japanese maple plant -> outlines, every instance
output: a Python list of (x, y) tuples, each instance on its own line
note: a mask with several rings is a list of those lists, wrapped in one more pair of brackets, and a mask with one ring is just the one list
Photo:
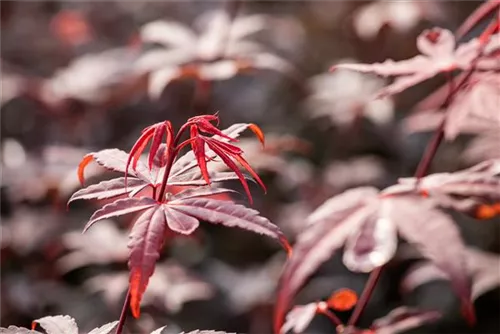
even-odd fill
[[(251, 203), (252, 199), (247, 180), (251, 179), (255, 181), (265, 190), (264, 184), (242, 155), (243, 151), (233, 144), (242, 131), (248, 129), (254, 132), (260, 141), (264, 144), (264, 136), (260, 128), (253, 124), (236, 124), (224, 130), (219, 130), (217, 126), (219, 120), (217, 115), (203, 115), (190, 118), (176, 133), (170, 121), (161, 122), (145, 128), (137, 141), (129, 153), (116, 149), (109, 149), (88, 154), (83, 159), (78, 168), (78, 175), (83, 184), (85, 168), (92, 160), (108, 169), (124, 173), (124, 176), (89, 186), (74, 193), (69, 202), (79, 199), (99, 199), (114, 198), (113, 202), (105, 205), (94, 213), (85, 227), (84, 232), (99, 220), (134, 213), (139, 213), (131, 230), (129, 244), (130, 252), (129, 263), (130, 273), (129, 290), (120, 321), (117, 328), (117, 333), (121, 332), (128, 304), (134, 317), (139, 317), (141, 298), (154, 271), (166, 234), (172, 232), (188, 236), (198, 228), (200, 220), (232, 227), (238, 227), (262, 234), (278, 240), (289, 253), (291, 250), (288, 241), (279, 229), (267, 219), (259, 215), (257, 211), (235, 203), (227, 197), (222, 199), (214, 195), (228, 194), (235, 191), (214, 184), (219, 182), (236, 179), (240, 181)], [(221, 161), (232, 171), (226, 172), (215, 171), (212, 162)], [(142, 161), (140, 157), (150, 143), (146, 161)], [(181, 156), (181, 150), (186, 147), (191, 147), (190, 151)], [(240, 169), (240, 165), (245, 171), (245, 175)]]

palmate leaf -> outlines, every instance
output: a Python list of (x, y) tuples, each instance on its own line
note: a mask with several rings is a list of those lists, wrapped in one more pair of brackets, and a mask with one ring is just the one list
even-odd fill
[(131, 231), (129, 244), (130, 252), (129, 266), (130, 270), (130, 288), (132, 313), (136, 317), (140, 315), (139, 308), (141, 299), (150, 278), (154, 271), (155, 264), (159, 256), (159, 251), (164, 240), (167, 228), (181, 234), (191, 234), (198, 226), (200, 220), (215, 224), (220, 224), (230, 227), (237, 227), (268, 236), (279, 241), (289, 253), (291, 248), (285, 236), (279, 229), (267, 219), (259, 215), (258, 211), (228, 201), (206, 198), (210, 196), (234, 191), (227, 189), (207, 186), (198, 188), (185, 190), (175, 195), (167, 196), (165, 202), (158, 202), (148, 197), (120, 199), (95, 212), (85, 227), (84, 231), (100, 220), (145, 210), (139, 216)]
[(341, 69), (348, 69), (365, 73), (372, 73), (386, 77), (397, 77), (395, 81), (390, 85), (382, 89), (376, 96), (381, 97), (395, 94), (415, 85), (436, 75), (441, 72), (448, 72), (456, 70), (470, 70), (474, 64), (475, 68), (481, 70), (495, 70), (500, 68), (500, 64), (495, 61), (495, 47), (497, 43), (495, 36), (491, 36), (485, 43), (488, 43), (483, 51), (493, 49), (489, 53), (484, 51), (480, 60), (475, 63), (474, 62), (480, 54), (483, 42), (476, 38), (466, 43), (461, 44), (455, 49), (456, 45), (454, 35), (448, 30), (439, 28), (435, 28), (431, 30), (426, 30), (417, 38), (417, 46), (421, 54), (410, 59), (399, 61), (387, 60), (383, 63), (365, 64), (342, 64), (332, 67), (332, 70)]
[(386, 263), (395, 255), (398, 233), (411, 244), (415, 245), (422, 255), (430, 260), (449, 275), (452, 285), (462, 302), (464, 313), (469, 320), (473, 321), (473, 312), (470, 300), (470, 281), (464, 266), (464, 246), (457, 228), (452, 220), (447, 215), (436, 209), (437, 203), (433, 200), (420, 197), (407, 190), (398, 193), (389, 188), (380, 194), (373, 188), (359, 188), (346, 192), (327, 201), (310, 215), (307, 227), (298, 237), (293, 256), (287, 264), (281, 279), (276, 310), (275, 332), (279, 330), (285, 313), (294, 295), (311, 274), (337, 250), (345, 245), (343, 262), (350, 270), (368, 272)]

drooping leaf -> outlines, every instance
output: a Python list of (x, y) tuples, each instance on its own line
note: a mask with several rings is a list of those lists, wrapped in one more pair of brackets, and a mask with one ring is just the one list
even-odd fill
[[(458, 69), (463, 70), (467, 70), (471, 68), (475, 59), (480, 55), (481, 45), (479, 39), (474, 39), (466, 43), (460, 45), (455, 49), (456, 44), (453, 34), (448, 30), (439, 28), (435, 28), (431, 30), (426, 30), (417, 38), (417, 46), (421, 54), (410, 59), (399, 61), (387, 60), (383, 63), (367, 64), (342, 64), (334, 66), (332, 70), (340, 68), (352, 70), (367, 73), (374, 73), (381, 76), (388, 77), (397, 77), (392, 84), (382, 89), (376, 96), (381, 97), (395, 94), (415, 85), (436, 75), (441, 72), (449, 72)], [(491, 69), (492, 65), (491, 61), (486, 60), (485, 64), (480, 61), (475, 64), (475, 68), (482, 69)], [(498, 68), (500, 66), (492, 64)]]
[(32, 326), (34, 330), (37, 323), (49, 334), (78, 334), (78, 329), (77, 325), (75, 321), (72, 317), (66, 315), (64, 316), (59, 315), (57, 316), (49, 316), (38, 319), (33, 321)]
[(127, 186), (125, 186), (125, 178), (123, 177), (113, 179), (104, 181), (97, 184), (91, 185), (85, 188), (79, 190), (74, 193), (69, 199), (68, 204), (75, 200), (84, 199), (82, 200), (95, 199), (103, 199), (116, 197), (122, 195), (124, 195), (128, 193), (137, 192), (143, 189), (148, 186), (148, 183), (140, 179), (136, 178), (128, 178), (127, 182)]
[(465, 247), (457, 227), (451, 218), (433, 207), (434, 203), (429, 200), (415, 197), (406, 196), (406, 197), (383, 198), (383, 204), (386, 208), (387, 214), (395, 220), (401, 236), (416, 247), (424, 257), (428, 258), (449, 276), (453, 288), (461, 300), (463, 314), (469, 322), (474, 322), (474, 310), (471, 301), (471, 281), (466, 269)]
[(147, 209), (157, 205), (157, 202), (153, 199), (149, 197), (142, 197), (140, 198), (130, 198), (120, 199), (112, 203), (108, 204), (104, 206), (93, 214), (84, 228), (83, 233), (87, 230), (96, 222), (103, 219), (119, 216), (135, 212)]
[(310, 303), (305, 305), (296, 306), (287, 314), (285, 322), (281, 328), (280, 333), (284, 334), (290, 331), (294, 333), (301, 333), (305, 331), (317, 313), (317, 303)]
[(128, 246), (130, 250), (129, 266), (130, 270), (130, 304), (133, 316), (138, 318), (140, 314), (140, 304), (141, 300), (150, 278), (154, 271), (156, 262), (160, 255), (160, 249), (163, 243), (166, 226), (165, 222), (166, 216), (162, 206), (155, 206), (142, 213), (137, 219), (132, 229)]
[(357, 227), (367, 214), (365, 205), (377, 198), (378, 191), (374, 188), (367, 187), (350, 190), (328, 200), (313, 212), (308, 218), (308, 223), (305, 229), (298, 237), (292, 257), (285, 266), (280, 282), (275, 313), (275, 323), (274, 327), (276, 334), (280, 329), (291, 300), (310, 275), (338, 249), (343, 245), (348, 237)]
[[(500, 256), (497, 254), (489, 253), (470, 247), (465, 250), (467, 266), (467, 272), (472, 278), (472, 298), (475, 299), (491, 289), (500, 286), (500, 275), (498, 275), (498, 269), (500, 265)], [(430, 262), (418, 262), (409, 268), (401, 282), (401, 288), (403, 292), (407, 293), (412, 291), (422, 285), (437, 280), (448, 280), (449, 278), (447, 274), (441, 270), (435, 265)]]
[(244, 207), (245, 206), (226, 201), (203, 198), (188, 198), (184, 199), (176, 199), (169, 202), (169, 207), (190, 216), (215, 224), (221, 224), (230, 227), (237, 227), (268, 236), (279, 241), (288, 252), (291, 248), (286, 238), (277, 226), (271, 223), (268, 219), (261, 216), (258, 211)]
[(425, 311), (403, 306), (395, 309), (385, 316), (374, 321), (372, 326), (376, 334), (395, 334), (404, 333), (409, 330), (437, 320), (442, 316), (438, 311)]

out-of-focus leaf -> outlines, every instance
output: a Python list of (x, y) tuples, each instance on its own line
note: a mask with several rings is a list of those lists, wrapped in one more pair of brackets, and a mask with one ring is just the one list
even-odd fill
[[(419, 189), (422, 193), (432, 196), (441, 206), (454, 209), (479, 219), (488, 219), (500, 214), (500, 178), (500, 163), (498, 159), (490, 159), (470, 168), (453, 173), (440, 173), (432, 174), (421, 179), (419, 185)], [(415, 178), (404, 178), (399, 180), (400, 185), (388, 188), (389, 193), (391, 188), (401, 191), (410, 191), (415, 188), (417, 181)]]
[(441, 317), (440, 313), (436, 311), (425, 311), (403, 306), (395, 309), (385, 316), (374, 321), (372, 326), (376, 334), (396, 334), (403, 333), (409, 330), (437, 320)]
[(10, 326), (7, 328), (0, 327), (0, 334), (43, 334), (37, 331), (31, 330), (28, 329), (15, 326)]
[(384, 1), (378, 0), (359, 7), (353, 14), (353, 22), (354, 28), (358, 36), (365, 40), (371, 40), (375, 39), (383, 28), (389, 28), (399, 33), (407, 33), (423, 20), (434, 21), (432, 20), (442, 19), (445, 14), (442, 3), (431, 1), (423, 1), (414, 0), (399, 2), (401, 1)]
[[(455, 49), (456, 44), (453, 34), (448, 30), (439, 28), (435, 28), (431, 30), (426, 30), (417, 38), (417, 46), (421, 54), (410, 59), (399, 61), (387, 60), (383, 63), (367, 64), (340, 64), (333, 67), (332, 70), (341, 69), (348, 69), (365, 73), (374, 73), (381, 76), (388, 77), (397, 77), (393, 83), (380, 90), (377, 96), (382, 97), (395, 94), (415, 85), (436, 75), (441, 72), (446, 72), (453, 71), (457, 69), (463, 70), (467, 70), (471, 68), (475, 60), (480, 54), (481, 48), (481, 44), (478, 39), (474, 39), (466, 43), (460, 45)], [(491, 59), (495, 56), (486, 54), (484, 57), (484, 62), (480, 61), (475, 64), (475, 68), (489, 70), (500, 68), (498, 64), (492, 64)], [(489, 43), (495, 43), (494, 36), (491, 36)]]
[(384, 200), (386, 204), (389, 215), (400, 218), (395, 220), (402, 237), (415, 246), (420, 251), (422, 255), (430, 260), (442, 270), (448, 274), (453, 288), (460, 298), (462, 305), (462, 311), (469, 322), (474, 322), (474, 311), (473, 306), (470, 300), (471, 296), (471, 282), (467, 270), (465, 261), (465, 247), (461, 238), (459, 230), (451, 218), (445, 214), (432, 207), (433, 203), (425, 199), (421, 199), (414, 197), (406, 197), (404, 198), (390, 198)]
[(286, 265), (281, 278), (276, 309), (275, 326), (275, 332), (279, 332), (286, 312), (293, 297), (309, 276), (338, 249), (342, 246), (351, 232), (357, 228), (354, 224), (367, 215), (363, 209), (365, 204), (373, 200), (378, 193), (375, 188), (359, 188), (345, 192), (328, 200), (313, 212), (308, 219), (308, 224), (303, 232), (298, 237), (294, 249), (293, 255)]
[(285, 322), (281, 329), (280, 333), (286, 333), (291, 330), (295, 333), (300, 333), (304, 332), (310, 323), (317, 313), (317, 303), (311, 303), (304, 305), (296, 306), (287, 314)]
[(79, 232), (70, 232), (63, 235), (62, 240), (65, 247), (72, 251), (58, 260), (57, 265), (64, 273), (80, 267), (92, 264), (106, 264), (116, 262), (121, 262), (126, 260), (128, 255), (127, 248), (128, 239), (126, 234), (118, 229), (110, 220), (97, 225), (83, 235)]
[(118, 321), (114, 321), (114, 322), (109, 323), (102, 326), (94, 329), (87, 334), (108, 334), (112, 332), (118, 324)]
[(463, 153), (463, 156), (466, 162), (472, 163), (476, 163), (481, 161), (493, 159), (500, 159), (500, 131), (490, 130), (479, 134), (470, 142)]
[[(308, 85), (311, 91), (311, 94), (306, 102), (307, 111), (310, 117), (314, 117), (328, 116), (334, 125), (347, 126), (351, 125), (360, 117), (366, 117), (374, 123), (378, 125), (386, 124), (392, 120), (394, 113), (394, 101), (390, 98), (376, 100), (371, 97), (384, 87), (384, 81), (378, 77), (368, 76), (356, 72), (339, 69), (333, 73), (323, 74), (316, 76), (309, 80)], [(339, 63), (351, 63), (355, 62), (349, 59)]]
[[(473, 248), (467, 248), (465, 252), (466, 256), (467, 270), (473, 281), (472, 288), (472, 298), (475, 299), (490, 290), (500, 285), (500, 275), (498, 275), (498, 269), (500, 265), (500, 256), (497, 254), (489, 253)], [(403, 292), (407, 293), (412, 291), (422, 285), (437, 280), (448, 280), (449, 276), (433, 264), (429, 262), (419, 262), (412, 266), (405, 275), (401, 283), (401, 288)]]
[(33, 327), (38, 324), (49, 334), (78, 334), (78, 327), (74, 319), (69, 316), (63, 316), (60, 315), (56, 316), (49, 316), (38, 319), (33, 321)]
[(497, 0), (488, 0), (478, 6), (474, 12), (467, 17), (467, 18), (457, 30), (456, 34), (457, 40), (465, 35), (484, 18), (495, 9), (500, 6), (500, 2)]

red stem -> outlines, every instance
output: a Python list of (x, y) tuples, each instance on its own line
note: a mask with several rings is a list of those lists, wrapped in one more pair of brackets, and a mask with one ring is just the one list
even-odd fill
[(377, 283), (381, 275), (382, 270), (383, 266), (378, 267), (371, 272), (363, 291), (358, 302), (357, 303), (352, 315), (349, 319), (347, 325), (350, 326), (354, 326), (369, 301)]
[(322, 309), (324, 310), (320, 310), (318, 313), (322, 314), (326, 316), (334, 323), (338, 326), (343, 326), (343, 323), (334, 313), (327, 309)]
[(128, 314), (130, 299), (130, 289), (127, 290), (127, 295), (124, 302), (120, 316), (119, 321), (115, 334), (121, 334), (123, 330), (126, 319)]

